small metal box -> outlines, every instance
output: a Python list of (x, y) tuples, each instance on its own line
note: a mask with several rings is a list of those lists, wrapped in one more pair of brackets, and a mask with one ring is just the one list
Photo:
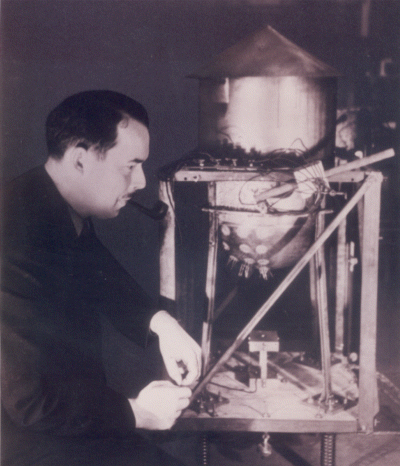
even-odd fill
[(275, 331), (253, 330), (250, 334), (248, 339), (250, 352), (259, 352), (263, 351), (270, 352), (279, 352), (279, 338), (277, 332)]

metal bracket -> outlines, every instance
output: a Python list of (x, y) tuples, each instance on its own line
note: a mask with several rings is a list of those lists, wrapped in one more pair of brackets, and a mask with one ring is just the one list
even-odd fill
[(215, 411), (217, 407), (229, 403), (229, 401), (227, 398), (223, 397), (219, 394), (215, 394), (207, 390), (203, 390), (192, 403), (191, 406), (192, 409), (199, 414), (201, 413), (205, 413), (211, 416), (211, 417), (215, 417), (216, 415)]

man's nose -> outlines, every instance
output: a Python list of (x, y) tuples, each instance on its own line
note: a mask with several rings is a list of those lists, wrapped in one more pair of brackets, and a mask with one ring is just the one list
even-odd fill
[(130, 192), (134, 192), (136, 190), (144, 189), (146, 185), (146, 178), (143, 169), (141, 165), (140, 165), (136, 167), (136, 169), (132, 174), (131, 181), (129, 189)]

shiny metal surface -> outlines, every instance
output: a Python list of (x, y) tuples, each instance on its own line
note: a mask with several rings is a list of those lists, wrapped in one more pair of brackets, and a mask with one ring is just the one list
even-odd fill
[(249, 277), (255, 268), (265, 280), (269, 277), (271, 269), (287, 267), (294, 264), (306, 251), (312, 242), (315, 218), (308, 210), (315, 200), (307, 201), (299, 190), (294, 190), (288, 197), (272, 199), (269, 205), (272, 213), (267, 212), (267, 205), (264, 212), (256, 202), (253, 196), (261, 190), (267, 189), (278, 184), (291, 174), (270, 172), (270, 180), (258, 180), (256, 176), (253, 180), (243, 182), (221, 181), (216, 185), (217, 194), (216, 198), (217, 206), (220, 206), (219, 216), (221, 244), (228, 256), (232, 266), (238, 265), (238, 272), (240, 276)]
[(239, 146), (249, 153), (253, 149), (263, 153), (267, 153), (276, 150), (290, 150), (308, 151), (323, 141), (322, 155), (331, 153), (334, 144), (336, 112), (336, 78), (310, 78), (302, 76), (268, 77), (261, 76), (259, 77), (227, 78), (224, 84), (208, 80), (201, 80), (199, 92), (199, 146), (226, 142)]
[(311, 55), (268, 26), (227, 49), (198, 71), (190, 76), (200, 80), (199, 99), (199, 147), (227, 143), (250, 153), (256, 151), (264, 154), (278, 150), (294, 150), (306, 152), (316, 148), (318, 158), (327, 157), (332, 153), (335, 136), (336, 114), (337, 71)]

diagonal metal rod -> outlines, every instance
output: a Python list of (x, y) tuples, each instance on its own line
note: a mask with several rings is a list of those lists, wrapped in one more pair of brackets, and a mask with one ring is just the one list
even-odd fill
[(195, 388), (192, 394), (191, 401), (193, 401), (211, 379), (228, 360), (244, 341), (250, 333), (270, 309), (277, 300), (302, 270), (348, 214), (357, 204), (372, 185), (381, 179), (381, 174), (377, 172), (371, 172), (364, 181), (360, 188), (332, 221), (325, 230), (293, 268), (272, 294), (269, 299), (265, 302), (239, 334), (234, 342), (225, 352)]
[[(394, 156), (395, 152), (393, 148), (391, 148), (381, 152), (344, 164), (325, 170), (325, 175), (328, 179), (339, 174), (353, 170), (375, 163)], [(288, 182), (281, 185), (262, 192), (254, 196), (256, 202), (260, 202), (272, 197), (277, 197), (294, 190), (299, 184)]]

